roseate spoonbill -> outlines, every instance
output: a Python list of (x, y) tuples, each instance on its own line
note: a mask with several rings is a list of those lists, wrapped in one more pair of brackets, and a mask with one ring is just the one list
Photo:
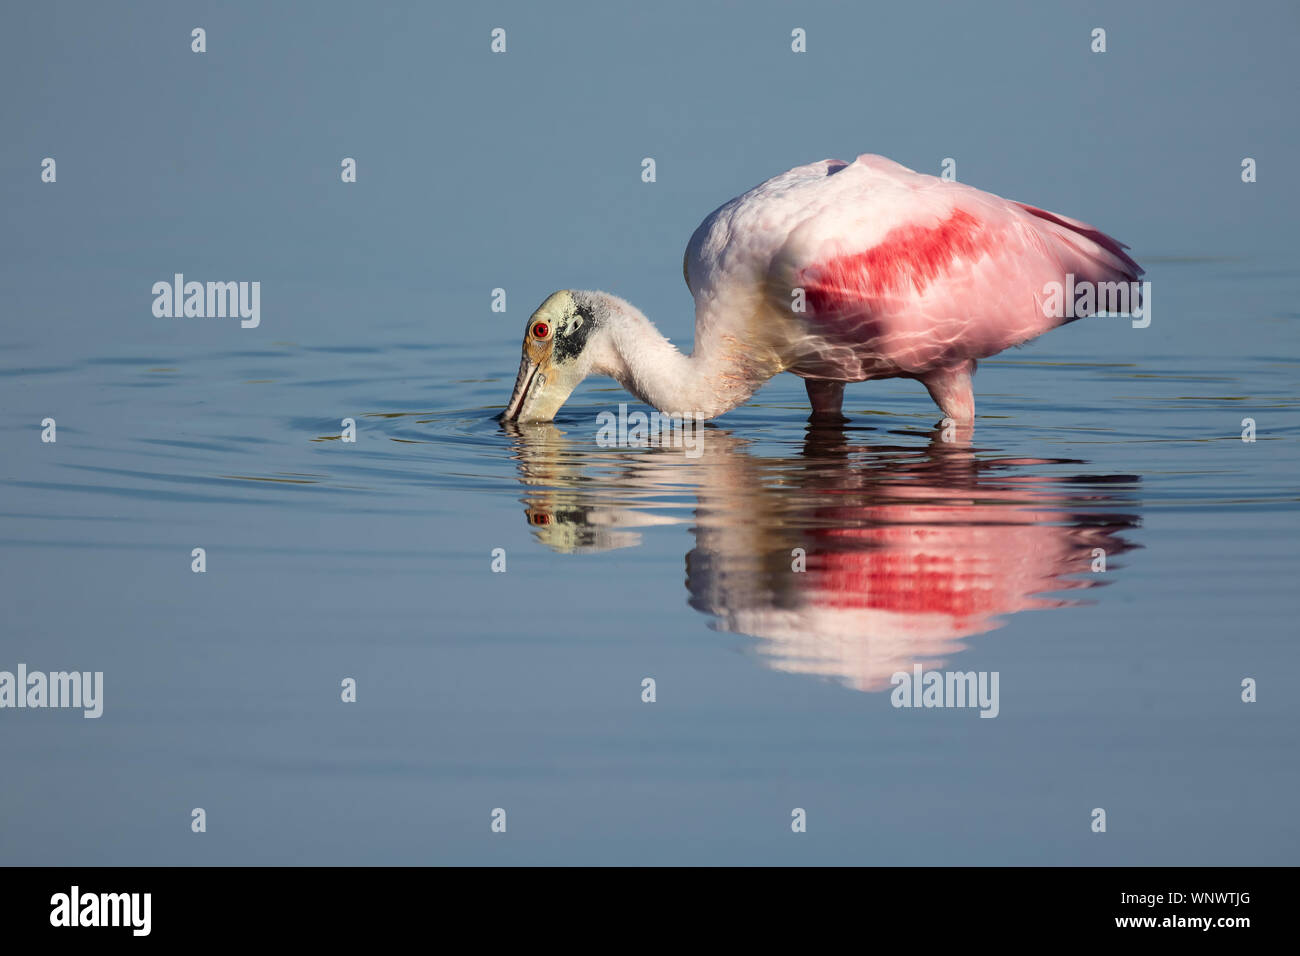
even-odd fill
[(550, 421), (579, 383), (591, 373), (612, 377), (640, 400), (670, 414), (714, 418), (746, 401), (765, 381), (785, 370), (804, 378), (814, 414), (839, 417), (845, 383), (891, 377), (918, 378), (947, 418), (969, 424), (975, 412), (970, 378), (978, 361), (1074, 319), (1045, 314), (1046, 283), (1134, 281), (1143, 271), (1120, 243), (1084, 223), (933, 176), (920, 174), (881, 156), (861, 155), (852, 163), (832, 159), (801, 166), (766, 181), (714, 211), (696, 228), (684, 256), (684, 275), (697, 309), (694, 354), (684, 356), (633, 306), (608, 292), (565, 290), (550, 295), (528, 320), (519, 372), (503, 420)]

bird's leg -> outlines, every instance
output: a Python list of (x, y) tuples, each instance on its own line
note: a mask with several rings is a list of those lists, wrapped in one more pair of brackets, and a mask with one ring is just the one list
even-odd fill
[(812, 417), (818, 419), (844, 420), (841, 410), (845, 382), (806, 378), (805, 383), (812, 410)]
[(958, 424), (970, 424), (974, 417), (974, 402), (971, 377), (975, 369), (975, 361), (969, 360), (958, 365), (929, 372), (919, 378), (933, 399), (945, 416)]

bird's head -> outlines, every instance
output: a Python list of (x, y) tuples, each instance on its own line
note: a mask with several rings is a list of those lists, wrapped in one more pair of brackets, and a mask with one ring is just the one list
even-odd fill
[(522, 348), (522, 358), (512, 396), (502, 416), (502, 421), (550, 422), (579, 383), (593, 371), (599, 349), (596, 343), (602, 339), (604, 309), (591, 293), (562, 290), (551, 294), (531, 316), (526, 327)]

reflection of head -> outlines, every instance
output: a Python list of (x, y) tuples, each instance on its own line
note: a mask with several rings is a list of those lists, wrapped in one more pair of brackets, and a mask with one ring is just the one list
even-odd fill
[(995, 629), (1009, 613), (1071, 604), (1048, 593), (1090, 587), (1101, 581), (1090, 573), (1096, 548), (1109, 559), (1133, 547), (1120, 534), (1137, 524), (1123, 486), (1137, 478), (1051, 476), (1065, 461), (979, 459), (970, 449), (936, 443), (927, 448), (851, 445), (841, 429), (812, 429), (800, 455), (781, 459), (755, 457), (733, 435), (711, 430), (706, 455), (696, 463), (653, 452), (582, 455), (577, 445), (550, 434), (565, 450), (519, 447), (521, 478), (534, 487), (525, 498), (530, 522), (541, 540), (557, 550), (597, 550), (635, 545), (640, 537), (627, 528), (681, 521), (662, 512), (665, 490), (689, 490), (694, 500), (695, 545), (685, 560), (689, 604), (714, 618), (716, 628), (759, 637), (759, 652), (773, 669), (831, 677), (860, 690), (887, 690), (891, 675), (919, 661), (935, 667), (963, 648), (962, 639)]
[[(678, 518), (650, 511), (655, 502), (649, 500), (651, 480), (646, 474), (648, 464), (654, 460), (643, 452), (592, 448), (586, 455), (552, 423), (507, 423), (503, 426), (513, 439), (520, 480), (529, 490), (523, 499), (528, 522), (539, 541), (560, 553), (596, 552), (637, 546), (642, 535), (629, 529), (680, 522)], [(682, 450), (673, 455), (664, 455), (667, 460), (685, 461)], [(666, 464), (650, 464), (650, 472), (663, 470)]]
[[(545, 495), (530, 496), (526, 513), (537, 539), (553, 550), (562, 553), (597, 552), (637, 546), (641, 541), (641, 535), (633, 531), (619, 530), (618, 523), (622, 514), (614, 509), (587, 508), (544, 503)], [(627, 519), (635, 522), (634, 511)]]

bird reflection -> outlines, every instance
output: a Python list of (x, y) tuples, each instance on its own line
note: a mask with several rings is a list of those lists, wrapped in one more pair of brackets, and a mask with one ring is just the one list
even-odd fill
[(689, 523), (696, 543), (685, 559), (689, 606), (712, 617), (716, 629), (757, 637), (760, 659), (776, 670), (832, 678), (861, 691), (888, 690), (891, 676), (918, 663), (937, 669), (965, 647), (963, 639), (996, 629), (1011, 613), (1079, 604), (1066, 593), (1104, 584), (1115, 556), (1135, 547), (1122, 533), (1138, 526), (1133, 475), (1074, 475), (1067, 468), (1085, 463), (1068, 459), (1000, 458), (935, 433), (928, 446), (859, 443), (843, 426), (811, 425), (786, 457), (761, 454), (751, 441), (711, 426), (700, 436), (698, 457), (686, 457), (680, 447), (603, 448), (569, 438), (552, 424), (505, 425), (511, 435), (529, 521), (538, 540), (560, 553), (600, 551), (637, 546), (643, 530), (656, 525)]

